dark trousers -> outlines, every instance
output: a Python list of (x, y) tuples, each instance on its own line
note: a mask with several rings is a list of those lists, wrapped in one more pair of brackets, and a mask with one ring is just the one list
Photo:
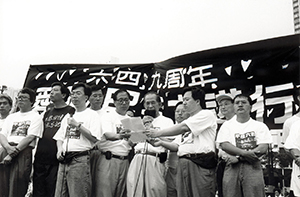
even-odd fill
[(222, 188), (223, 190), (222, 184), (224, 173), (225, 168), (226, 164), (226, 162), (224, 160), (220, 159), (217, 166), (216, 171), (216, 177), (217, 185), (218, 197), (223, 197), (223, 193)]
[(47, 197), (54, 197), (55, 195), (55, 190), (57, 178), (58, 164), (44, 164), (36, 162), (34, 164), (33, 183), (33, 196), (36, 197), (42, 197), (40, 196)]
[[(32, 147), (28, 147), (23, 150), (14, 158), (13, 159), (11, 163), (6, 165), (1, 166), (1, 169), (0, 174), (1, 174), (0, 178), (1, 188), (1, 196), (18, 197), (24, 197), (27, 192), (28, 187), (30, 179), (30, 176), (32, 168)], [(1, 153), (1, 159), (3, 159), (5, 154), (7, 155), (7, 151), (5, 151)]]

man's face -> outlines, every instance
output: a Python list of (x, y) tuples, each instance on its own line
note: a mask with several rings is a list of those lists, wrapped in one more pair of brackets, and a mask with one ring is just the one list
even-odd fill
[(11, 107), (7, 99), (3, 98), (0, 98), (0, 114), (8, 114), (10, 111), (12, 107), (12, 105)]
[(30, 95), (26, 93), (19, 93), (17, 97), (18, 102), (17, 103), (17, 104), (21, 111), (23, 111), (31, 108), (32, 103), (30, 101)]
[(125, 92), (120, 92), (116, 97), (116, 101), (114, 101), (114, 104), (116, 108), (116, 111), (121, 114), (122, 114), (126, 113), (129, 108), (130, 102), (130, 100), (128, 94)]
[(89, 99), (91, 106), (91, 108), (97, 108), (97, 109), (99, 108), (100, 109), (102, 105), (104, 97), (103, 96), (102, 90), (95, 90), (97, 91), (93, 91)]
[(71, 100), (75, 107), (82, 106), (80, 105), (85, 105), (86, 102), (88, 98), (88, 96), (84, 94), (84, 89), (83, 87), (79, 87), (75, 89), (71, 92)]
[(199, 102), (200, 101), (196, 100), (193, 99), (191, 91), (189, 91), (185, 93), (183, 99), (184, 108), (188, 113), (192, 113), (197, 109), (198, 109)]
[(64, 100), (64, 96), (61, 92), (61, 87), (58, 85), (56, 85), (52, 87), (50, 94), (50, 99), (52, 102)]
[(250, 115), (251, 110), (251, 106), (247, 98), (245, 97), (237, 97), (234, 101), (234, 110), (236, 114), (236, 115), (243, 114), (248, 114)]
[(234, 112), (234, 108), (233, 104), (230, 100), (224, 99), (220, 101), (219, 106), (220, 112), (225, 116), (229, 114), (233, 114)]
[(157, 95), (153, 94), (149, 94), (145, 96), (144, 101), (144, 107), (146, 110), (155, 111), (157, 113), (158, 113), (160, 108), (161, 108), (161, 103), (157, 101)]
[(181, 122), (189, 117), (189, 115), (184, 108), (184, 106), (185, 105), (181, 104), (180, 105), (179, 104), (175, 110), (175, 119), (177, 123), (181, 123)]

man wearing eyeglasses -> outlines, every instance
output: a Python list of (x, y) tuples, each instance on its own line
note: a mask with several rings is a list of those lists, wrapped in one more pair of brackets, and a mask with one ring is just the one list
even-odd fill
[(57, 158), (60, 162), (58, 171), (56, 187), (55, 196), (61, 196), (84, 197), (91, 196), (91, 185), (90, 162), (90, 151), (95, 143), (100, 137), (100, 125), (98, 115), (97, 113), (86, 106), (86, 102), (91, 94), (91, 88), (84, 83), (78, 83), (73, 85), (71, 93), (71, 101), (76, 109), (75, 113), (70, 112), (70, 115), (66, 115), (63, 119), (60, 127), (53, 138), (57, 141)]
[(30, 176), (32, 165), (32, 150), (36, 144), (36, 138), (40, 138), (42, 135), (42, 129), (43, 127), (41, 118), (38, 113), (32, 110), (32, 107), (35, 102), (36, 94), (33, 90), (28, 88), (23, 88), (18, 94), (17, 98), (18, 102), (17, 104), (20, 111), (13, 114), (9, 115), (5, 121), (1, 132), (0, 133), (0, 142), (6, 151), (7, 155), (1, 160), (1, 164), (5, 165), (6, 171), (9, 175), (7, 181), (9, 186), (7, 187), (1, 185), (1, 192), (4, 192), (3, 196), (24, 197), (27, 192)]
[(127, 91), (123, 89), (118, 89), (112, 96), (115, 106), (115, 110), (108, 111), (103, 114), (101, 120), (102, 133), (103, 131), (102, 139), (97, 143), (100, 155), (95, 165), (95, 182), (92, 184), (95, 185), (93, 192), (93, 196), (102, 197), (116, 197), (114, 196), (122, 197), (126, 197), (126, 180), (127, 172), (129, 164), (128, 156), (131, 146), (128, 140), (130, 136), (129, 132), (124, 130), (121, 120), (128, 118), (130, 118), (126, 113), (129, 107), (132, 97)]

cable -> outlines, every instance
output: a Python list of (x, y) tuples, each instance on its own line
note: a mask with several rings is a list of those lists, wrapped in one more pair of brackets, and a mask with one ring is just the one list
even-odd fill
[[(147, 155), (146, 154), (142, 154), (142, 158), (139, 171), (135, 187), (133, 195), (133, 197), (135, 197), (137, 189), (137, 188), (139, 181), (141, 172), (143, 165), (145, 155), (147, 159)], [(148, 147), (148, 145), (146, 141), (145, 140), (144, 149), (143, 147), (143, 152), (146, 152)], [(146, 169), (146, 161), (145, 163), (145, 171)], [(144, 182), (144, 179), (143, 180)]]

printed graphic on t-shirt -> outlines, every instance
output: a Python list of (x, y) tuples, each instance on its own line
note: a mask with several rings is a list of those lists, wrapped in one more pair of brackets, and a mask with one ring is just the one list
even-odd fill
[(122, 130), (123, 128), (123, 125), (121, 124), (116, 124), (115, 127), (116, 125), (116, 131), (118, 135)]
[(181, 142), (185, 144), (190, 144), (194, 143), (194, 141), (193, 134), (190, 132), (192, 131), (188, 132), (187, 132), (183, 134), (182, 134), (181, 138)]
[(248, 133), (242, 134), (236, 133), (235, 136), (236, 145), (238, 148), (245, 149), (252, 149), (256, 147), (257, 146), (257, 142), (255, 138), (255, 132), (253, 131), (249, 132), (246, 132)]
[(67, 126), (67, 132), (66, 134), (69, 139), (80, 139), (80, 133), (79, 129), (76, 128), (78, 127), (73, 126), (69, 126), (71, 125)]
[(56, 128), (58, 129), (60, 127), (61, 123), (61, 121), (65, 115), (63, 114), (59, 115), (50, 115), (47, 117), (46, 117), (44, 121), (45, 121), (45, 129), (48, 128)]
[(22, 136), (26, 137), (28, 133), (28, 129), (30, 125), (31, 121), (27, 120), (29, 121), (14, 122), (12, 128), (11, 136)]

